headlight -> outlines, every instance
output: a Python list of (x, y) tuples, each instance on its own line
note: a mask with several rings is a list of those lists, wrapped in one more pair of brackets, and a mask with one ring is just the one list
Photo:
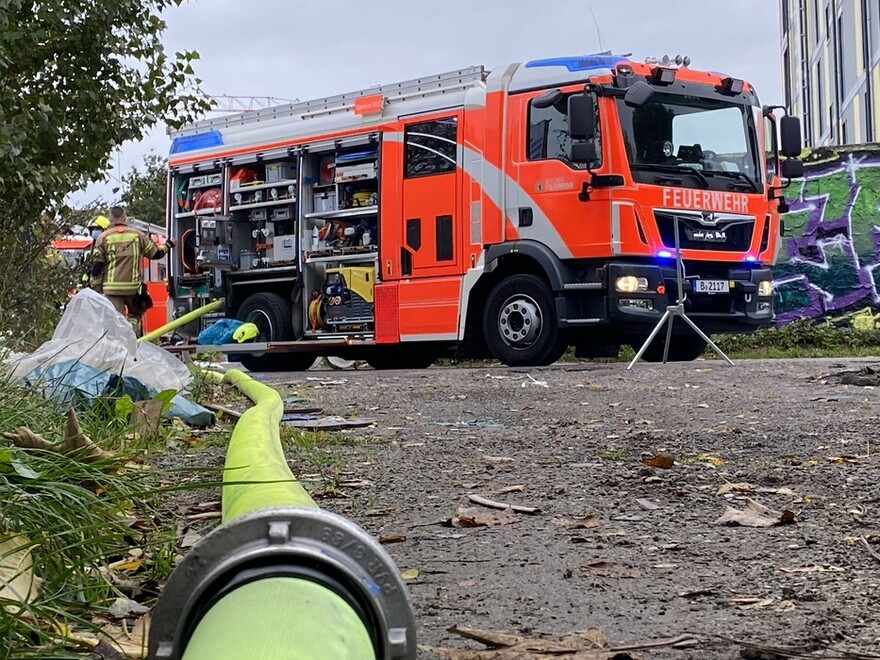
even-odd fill
[(759, 282), (758, 289), (758, 296), (769, 296), (773, 295), (773, 282), (770, 280), (764, 280)]
[(618, 277), (615, 281), (615, 288), (617, 292), (626, 293), (631, 293), (647, 291), (648, 287), (648, 283), (647, 278), (629, 275)]

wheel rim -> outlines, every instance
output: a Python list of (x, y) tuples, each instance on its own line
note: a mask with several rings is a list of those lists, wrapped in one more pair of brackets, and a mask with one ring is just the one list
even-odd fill
[[(274, 329), (271, 320), (264, 310), (254, 310), (247, 315), (245, 322), (252, 323), (257, 326), (259, 333), (256, 341), (263, 342), (272, 342), (274, 335)], [(264, 352), (252, 353), (256, 357), (260, 357), (266, 354)]]
[(498, 318), (498, 331), (499, 335), (507, 346), (516, 350), (523, 350), (533, 346), (541, 335), (543, 324), (540, 306), (533, 298), (524, 294), (518, 294), (509, 298), (502, 304)]

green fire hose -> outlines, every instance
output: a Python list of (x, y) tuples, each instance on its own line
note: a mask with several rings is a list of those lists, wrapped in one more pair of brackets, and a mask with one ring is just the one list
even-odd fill
[(276, 391), (237, 370), (229, 370), (222, 379), (240, 389), (255, 405), (244, 413), (236, 425), (227, 450), (223, 480), (222, 525), (203, 539), (173, 572), (154, 609), (149, 642), (149, 657), (188, 660), (229, 660), (242, 658), (331, 660), (408, 659), (416, 657), (414, 617), (405, 586), (391, 558), (377, 541), (348, 519), (320, 509), (289, 470), (280, 442), (279, 428), (284, 405)]
[(138, 338), (138, 342), (152, 341), (160, 337), (167, 332), (190, 322), (209, 312), (219, 309), (223, 304), (223, 300), (217, 300), (210, 303), (181, 316), (167, 324)]

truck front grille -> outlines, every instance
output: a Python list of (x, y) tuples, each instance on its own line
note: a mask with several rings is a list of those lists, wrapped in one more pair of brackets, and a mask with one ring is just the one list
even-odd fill
[(675, 248), (675, 217), (679, 217), (679, 231), (681, 248), (723, 251), (747, 251), (751, 243), (755, 223), (753, 218), (742, 216), (730, 219), (722, 219), (713, 224), (704, 223), (695, 215), (681, 213), (677, 214), (657, 211), (654, 215), (664, 247)]

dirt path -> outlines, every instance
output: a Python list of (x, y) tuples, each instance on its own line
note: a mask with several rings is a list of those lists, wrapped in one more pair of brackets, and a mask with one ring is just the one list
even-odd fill
[[(386, 546), (401, 569), (417, 568), (420, 576), (409, 583), (422, 644), (481, 648), (446, 631), (453, 624), (553, 638), (590, 627), (601, 628), (612, 643), (643, 642), (692, 632), (713, 633), (757, 643), (880, 652), (880, 535), (877, 439), (879, 389), (823, 383), (814, 377), (879, 362), (878, 360), (742, 361), (732, 368), (716, 360), (666, 366), (580, 363), (532, 370), (435, 368), (420, 372), (331, 371), (259, 376), (287, 395), (295, 392), (334, 414), (356, 414), (377, 420), (376, 428), (351, 432), (364, 441), (340, 448), (346, 478), (371, 482), (358, 488), (339, 487), (350, 497), (320, 499), (321, 506), (348, 516), (376, 535), (404, 535), (407, 540)], [(507, 514), (507, 524), (476, 528), (444, 526), (462, 505), (479, 518), (503, 513), (468, 503), (469, 493), (540, 508), (539, 514)], [(747, 496), (775, 510), (795, 513), (795, 523), (767, 528), (716, 525), (726, 506), (744, 509)], [(638, 652), (649, 658), (735, 658), (740, 648), (721, 641), (704, 641), (697, 647)], [(675, 456), (673, 468), (648, 467), (642, 459), (659, 453)], [(291, 455), (295, 472), (315, 471), (301, 451)], [(718, 492), (726, 484), (747, 484), (725, 495)], [(520, 484), (523, 491), (494, 495), (495, 491)]]

